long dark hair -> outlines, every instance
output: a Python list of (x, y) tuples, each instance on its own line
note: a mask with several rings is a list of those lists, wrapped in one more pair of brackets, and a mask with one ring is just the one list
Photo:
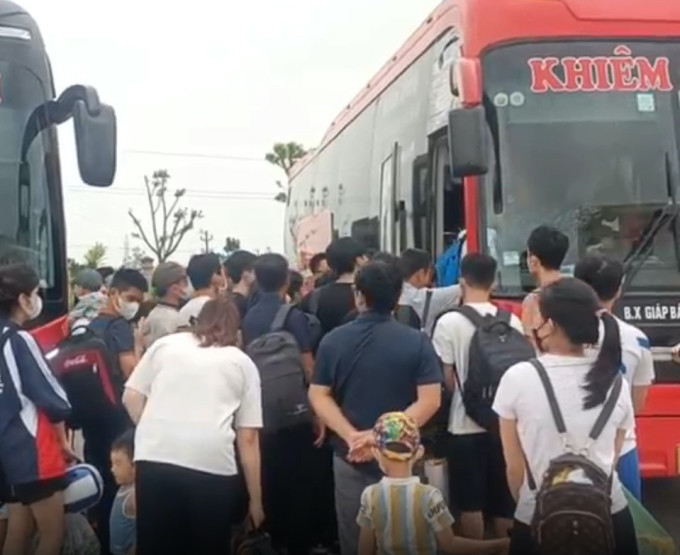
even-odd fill
[(599, 321), (603, 322), (604, 336), (598, 356), (592, 368), (587, 374), (584, 388), (586, 395), (583, 405), (584, 409), (590, 409), (604, 403), (607, 394), (621, 366), (622, 356), (619, 327), (613, 316), (606, 312), (600, 313), (599, 301), (595, 292), (589, 285), (575, 278), (564, 278), (540, 290), (539, 308), (543, 318), (552, 320), (560, 328), (574, 345), (597, 345), (599, 338)]
[(17, 306), (19, 298), (22, 294), (29, 296), (39, 286), (39, 277), (35, 270), (29, 265), (24, 263), (16, 263), (0, 266), (0, 315), (10, 317), (13, 311)]

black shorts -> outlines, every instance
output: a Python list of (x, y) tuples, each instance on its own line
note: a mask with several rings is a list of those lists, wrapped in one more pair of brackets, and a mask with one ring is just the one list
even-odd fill
[(67, 485), (65, 476), (15, 485), (8, 485), (0, 468), (0, 505), (5, 504), (20, 503), (24, 505), (31, 505), (49, 498), (56, 493), (64, 490)]
[(490, 433), (449, 436), (448, 454), (450, 498), (453, 507), (459, 512), (483, 512), (486, 517), (512, 519), (515, 511), (515, 504), (507, 483), (506, 470), (500, 437)]

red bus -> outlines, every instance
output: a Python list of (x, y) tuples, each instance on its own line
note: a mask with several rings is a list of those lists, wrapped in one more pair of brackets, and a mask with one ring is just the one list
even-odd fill
[(354, 236), (370, 247), (396, 252), (412, 246), (440, 254), (461, 229), (467, 231), (468, 249), (489, 251), (499, 262), (497, 301), (518, 310), (523, 296), (533, 287), (524, 256), (528, 233), (539, 224), (552, 223), (570, 236), (571, 247), (562, 271), (569, 273), (580, 256), (596, 249), (627, 262), (626, 293), (618, 310), (623, 318), (647, 332), (654, 350), (657, 379), (637, 424), (644, 476), (670, 476), (680, 474), (680, 367), (670, 363), (670, 346), (680, 341), (680, 248), (677, 212), (680, 175), (680, 2), (671, 0), (445, 0), (331, 124), (319, 147), (294, 168), (286, 218), (286, 254), (296, 259), (297, 224), (312, 215), (328, 209), (334, 236)]
[(78, 85), (69, 87), (57, 98), (51, 68), (39, 29), (34, 20), (21, 8), (12, 2), (0, 0), (0, 138), (0, 263), (23, 261), (31, 263), (39, 272), (43, 286), (44, 312), (34, 324), (36, 336), (46, 349), (50, 349), (63, 333), (68, 301), (66, 242), (57, 130), (57, 126), (73, 117), (80, 175), (83, 181), (93, 186), (106, 187), (112, 184), (116, 165), (116, 122), (113, 108), (101, 103), (94, 88)]

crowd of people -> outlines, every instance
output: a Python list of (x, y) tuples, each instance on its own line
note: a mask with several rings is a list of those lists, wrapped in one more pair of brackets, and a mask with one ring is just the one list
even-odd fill
[[(577, 263), (573, 278), (560, 273), (569, 245), (566, 234), (542, 225), (527, 240), (527, 262), (538, 288), (526, 297), (520, 319), (492, 303), (497, 260), (481, 252), (463, 256), (459, 284), (435, 289), (432, 255), (413, 248), (398, 255), (368, 252), (352, 238), (339, 238), (311, 260), (312, 286), (281, 255), (235, 252), (223, 262), (214, 254), (194, 255), (186, 267), (167, 261), (144, 273), (126, 267), (112, 273), (86, 270), (74, 277), (75, 306), (68, 319), (74, 335), (88, 329), (106, 346), (115, 401), (102, 417), (81, 423), (85, 460), (100, 471), (104, 485), (102, 498), (89, 515), (104, 552), (116, 555), (172, 553), (226, 554), (240, 541), (264, 530), (276, 551), (292, 555), (315, 553), (510, 553), (520, 555), (545, 552), (540, 540), (565, 533), (540, 500), (555, 485), (544, 481), (568, 452), (578, 457), (559, 480), (596, 488), (601, 474), (607, 479), (608, 515), (599, 529), (586, 519), (598, 507), (586, 505), (581, 542), (605, 541), (605, 553), (637, 553), (635, 531), (623, 488), (641, 497), (634, 422), (655, 375), (648, 340), (642, 332), (611, 314), (624, 278), (620, 262), (590, 255)], [(35, 341), (23, 328), (42, 311), (37, 276), (31, 268), (19, 264), (0, 267), (0, 503), (0, 546), (6, 555), (23, 555), (37, 533), (37, 555), (57, 555), (64, 533), (64, 471), (76, 457), (69, 436), (71, 406), (82, 393), (57, 380)], [(422, 462), (434, 456), (447, 459), (448, 487), (427, 485)]]

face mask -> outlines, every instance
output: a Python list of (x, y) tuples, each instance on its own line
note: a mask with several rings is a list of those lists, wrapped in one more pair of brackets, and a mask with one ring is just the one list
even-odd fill
[(136, 302), (129, 302), (121, 301), (119, 312), (120, 316), (126, 320), (129, 321), (133, 319), (139, 310), (140, 305)]
[(43, 301), (41, 297), (37, 295), (31, 296), (31, 311), (29, 315), (29, 320), (32, 320), (38, 317), (41, 313), (43, 309)]
[(535, 343), (538, 349), (541, 353), (545, 353), (546, 351), (544, 347), (543, 343), (547, 336), (542, 337), (538, 335), (539, 330), (543, 328), (547, 322), (547, 321), (532, 330), (532, 335)]

